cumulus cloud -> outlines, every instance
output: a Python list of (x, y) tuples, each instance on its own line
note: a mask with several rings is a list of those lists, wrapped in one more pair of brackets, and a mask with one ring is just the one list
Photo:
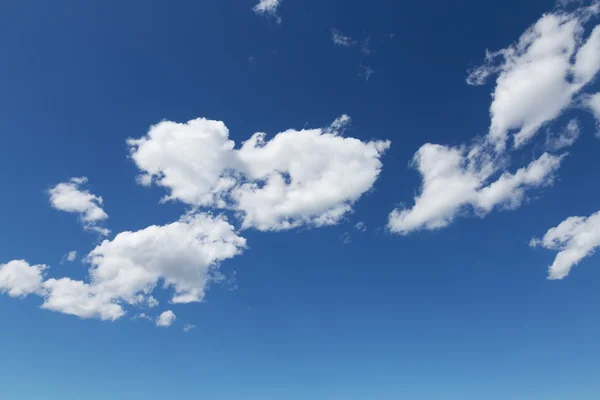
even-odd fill
[[(495, 209), (512, 209), (521, 205), (531, 190), (551, 184), (564, 156), (546, 153), (526, 166), (519, 169), (513, 174), (507, 171), (510, 159), (506, 143), (515, 129), (513, 151), (521, 147), (531, 139), (543, 125), (555, 119), (574, 102), (574, 98), (595, 76), (600, 68), (600, 27), (595, 27), (586, 39), (584, 32), (584, 24), (599, 12), (598, 1), (591, 6), (579, 8), (569, 13), (561, 10), (543, 15), (535, 24), (524, 32), (516, 43), (496, 52), (488, 52), (485, 64), (471, 71), (467, 79), (470, 85), (482, 85), (491, 75), (498, 75), (490, 109), (491, 122), (488, 134), (473, 144), (458, 146), (446, 146), (428, 143), (422, 146), (414, 156), (413, 164), (422, 176), (422, 186), (412, 208), (398, 207), (389, 215), (388, 228), (393, 232), (405, 234), (422, 229), (438, 229), (448, 226), (459, 215), (473, 215), (484, 216)], [(549, 137), (547, 149), (554, 151), (572, 144), (580, 133), (575, 119), (557, 136)]]
[(346, 115), (336, 119), (330, 127), (297, 131), (292, 129), (279, 133), (267, 141), (265, 133), (254, 133), (238, 150), (229, 138), (229, 131), (223, 122), (200, 118), (183, 124), (164, 121), (150, 128), (148, 134), (140, 139), (128, 139), (131, 157), (141, 171), (138, 181), (145, 185), (155, 184), (167, 188), (168, 194), (163, 200), (178, 200), (193, 206), (216, 207), (235, 211), (242, 221), (242, 227), (263, 230), (280, 230), (303, 226), (319, 226), (335, 224), (346, 214), (352, 210), (352, 206), (363, 194), (371, 189), (382, 168), (380, 158), (390, 145), (389, 141), (363, 141), (342, 135), (343, 130), (351, 121)]
[(105, 236), (110, 232), (106, 229), (99, 226), (100, 222), (108, 218), (108, 216), (102, 208), (103, 201), (102, 197), (94, 195), (88, 191), (81, 188), (87, 181), (87, 177), (72, 178), (66, 182), (60, 183), (49, 190), (50, 202), (53, 208), (63, 211), (78, 214), (81, 222), (86, 230), (95, 231)]
[(416, 196), (414, 206), (410, 209), (394, 209), (389, 217), (388, 227), (392, 232), (404, 234), (423, 229), (433, 230), (448, 226), (458, 215), (471, 213), (483, 217), (496, 208), (515, 209), (525, 200), (527, 191), (533, 188), (549, 185), (553, 182), (553, 174), (558, 168), (564, 156), (557, 156), (546, 153), (514, 173), (504, 172), (497, 179), (492, 179), (501, 164), (496, 159), (482, 158), (482, 150), (475, 150), (462, 147), (451, 147), (432, 144), (426, 144), (419, 149), (413, 161), (423, 180), (420, 194)]
[(196, 328), (196, 326), (192, 324), (185, 324), (183, 328), (183, 332), (187, 333), (187, 332), (191, 331), (191, 330)]
[(343, 34), (343, 33), (336, 29), (332, 28), (331, 31), (331, 38), (334, 44), (338, 46), (346, 47), (350, 47), (354, 45), (354, 42), (351, 37), (348, 36)]
[(159, 303), (151, 294), (160, 283), (163, 288), (172, 290), (171, 303), (202, 302), (208, 285), (221, 276), (218, 271), (221, 262), (242, 253), (246, 247), (246, 240), (236, 234), (234, 227), (223, 217), (200, 213), (192, 213), (184, 216), (177, 222), (161, 226), (151, 226), (135, 232), (121, 232), (112, 240), (105, 240), (87, 255), (84, 261), (90, 265), (88, 281), (76, 280), (66, 277), (43, 280), (43, 273), (47, 267), (43, 265), (29, 265), (26, 261), (16, 260), (0, 265), (0, 292), (5, 292), (14, 297), (21, 297), (35, 293), (44, 299), (41, 308), (85, 318), (98, 318), (104, 320), (115, 320), (126, 314), (124, 306), (136, 306), (155, 307)]
[(573, 118), (575, 119), (571, 119), (563, 129), (557, 133), (553, 133), (553, 132), (549, 130), (546, 140), (546, 149), (554, 151), (571, 146), (576, 141), (579, 136), (580, 132), (580, 127), (577, 119)]
[(63, 257), (61, 261), (61, 263), (70, 262), (74, 262), (76, 259), (77, 255), (77, 251), (71, 251), (66, 254)]
[(253, 10), (256, 14), (266, 16), (270, 16), (276, 18), (277, 22), (281, 24), (281, 18), (277, 15), (277, 10), (280, 5), (282, 0), (260, 0), (253, 8)]
[(549, 279), (561, 279), (567, 276), (572, 268), (576, 265), (584, 258), (592, 254), (600, 245), (600, 212), (597, 212), (588, 217), (570, 217), (563, 221), (559, 225), (548, 230), (542, 239), (532, 239), (530, 243), (531, 247), (540, 246), (552, 250), (559, 251), (556, 257), (549, 269)]
[(355, 224), (355, 229), (359, 231), (364, 232), (367, 230), (367, 227), (365, 223), (360, 221)]
[(599, 12), (598, 2), (594, 2), (592, 6), (579, 8), (571, 13), (560, 11), (545, 14), (531, 27), (524, 32), (517, 42), (504, 49), (494, 52), (487, 52), (485, 64), (472, 70), (466, 81), (472, 85), (481, 85), (492, 75), (498, 75), (490, 109), (491, 119), (490, 136), (500, 147), (504, 146), (510, 132), (514, 130), (514, 147), (518, 148), (529, 142), (542, 126), (557, 117), (568, 107), (572, 105), (573, 99), (596, 75), (600, 67), (600, 27), (595, 27), (589, 36), (585, 39), (583, 25)]
[(12, 297), (25, 297), (31, 294), (40, 294), (42, 290), (43, 275), (48, 266), (44, 265), (31, 265), (23, 260), (14, 260), (4, 264), (0, 264), (0, 293), (5, 293)]
[(162, 313), (161, 313), (156, 322), (156, 326), (161, 327), (167, 327), (171, 326), (176, 319), (176, 315), (170, 310), (168, 310)]

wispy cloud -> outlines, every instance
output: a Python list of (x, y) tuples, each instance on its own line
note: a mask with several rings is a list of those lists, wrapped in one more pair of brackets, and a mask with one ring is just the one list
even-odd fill
[(338, 46), (346, 47), (350, 47), (354, 45), (355, 44), (351, 37), (348, 36), (343, 34), (343, 33), (336, 29), (332, 28), (331, 31), (331, 38), (334, 44)]

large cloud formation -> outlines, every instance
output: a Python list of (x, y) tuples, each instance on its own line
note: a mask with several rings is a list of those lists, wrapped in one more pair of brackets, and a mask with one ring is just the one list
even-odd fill
[(170, 192), (163, 200), (178, 200), (190, 205), (234, 210), (241, 219), (243, 228), (255, 228), (263, 231), (288, 229), (304, 225), (319, 226), (335, 224), (352, 209), (352, 205), (366, 192), (371, 189), (382, 168), (380, 158), (390, 145), (389, 141), (363, 141), (342, 135), (342, 131), (351, 120), (345, 114), (327, 128), (296, 131), (291, 129), (280, 133), (267, 141), (265, 133), (255, 133), (236, 150), (234, 142), (229, 139), (229, 131), (223, 122), (199, 118), (184, 124), (166, 121), (151, 127), (147, 135), (139, 139), (128, 139), (131, 157), (141, 171), (138, 181), (145, 185), (155, 184), (166, 188)]
[(88, 254), (85, 260), (90, 266), (88, 281), (74, 280), (68, 277), (43, 280), (42, 274), (46, 267), (42, 265), (31, 266), (24, 261), (12, 261), (0, 266), (0, 289), (15, 297), (37, 294), (44, 298), (42, 308), (84, 318), (99, 318), (103, 320), (116, 320), (125, 314), (124, 305), (154, 307), (157, 303), (152, 294), (159, 283), (173, 291), (171, 303), (186, 303), (202, 301), (206, 288), (221, 262), (242, 253), (246, 246), (246, 240), (235, 233), (235, 228), (222, 217), (199, 213), (183, 216), (179, 221), (164, 226), (150, 226), (140, 231), (119, 233), (113, 240), (105, 240)]
[[(422, 176), (422, 185), (413, 207), (393, 210), (389, 216), (388, 227), (392, 232), (404, 234), (423, 229), (439, 229), (447, 226), (459, 215), (485, 215), (495, 208), (514, 208), (522, 204), (530, 190), (552, 184), (555, 174), (566, 154), (558, 155), (545, 153), (514, 173), (508, 172), (509, 157), (507, 142), (513, 137), (513, 149), (521, 148), (532, 139), (541, 127), (555, 119), (567, 108), (576, 103), (575, 98), (597, 74), (600, 67), (600, 27), (595, 27), (585, 39), (584, 24), (599, 13), (599, 4), (595, 1), (591, 6), (579, 8), (571, 12), (560, 10), (546, 14), (522, 34), (517, 42), (504, 49), (492, 53), (488, 52), (485, 64), (471, 71), (466, 81), (473, 85), (481, 85), (492, 75), (498, 74), (490, 108), (491, 122), (488, 134), (473, 144), (454, 147), (427, 143), (414, 155), (413, 164)], [(559, 140), (548, 143), (550, 149), (555, 150), (572, 144), (578, 136), (577, 126), (573, 124)], [(589, 107), (594, 109), (594, 100), (588, 100)]]

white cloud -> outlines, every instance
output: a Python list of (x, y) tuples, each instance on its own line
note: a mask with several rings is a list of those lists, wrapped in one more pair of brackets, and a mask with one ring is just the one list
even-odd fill
[(148, 315), (144, 313), (141, 313), (136, 315), (131, 319), (134, 320), (144, 320), (150, 321), (154, 320)]
[(44, 302), (41, 307), (45, 309), (71, 315), (77, 316), (81, 318), (98, 318), (104, 320), (115, 320), (123, 316), (125, 312), (122, 306), (117, 303), (117, 299), (112, 297), (112, 293), (100, 291), (95, 285), (66, 277), (59, 279), (49, 279), (43, 283), (44, 293)]
[(423, 229), (433, 230), (448, 226), (459, 214), (471, 212), (480, 216), (486, 215), (495, 208), (500, 207), (512, 209), (517, 207), (525, 200), (527, 190), (551, 184), (553, 180), (553, 175), (560, 165), (563, 156), (556, 156), (545, 153), (539, 158), (513, 174), (505, 172), (497, 179), (491, 179), (498, 170), (501, 163), (487, 154), (479, 147), (469, 149), (462, 147), (452, 147), (430, 144), (426, 144), (420, 148), (414, 158), (414, 162), (422, 177), (423, 181), (420, 194), (415, 197), (415, 205), (410, 209), (394, 209), (389, 217), (388, 227), (392, 232), (404, 234)]
[(61, 183), (49, 190), (50, 202), (55, 209), (67, 212), (79, 214), (79, 218), (85, 229), (95, 231), (106, 236), (109, 232), (107, 229), (99, 227), (98, 223), (108, 218), (108, 216), (102, 208), (103, 200), (100, 196), (95, 195), (86, 190), (82, 190), (81, 186), (88, 182), (86, 177), (81, 177), (77, 178), (71, 178), (69, 181)]
[(331, 31), (331, 38), (334, 44), (339, 46), (346, 47), (350, 47), (354, 45), (354, 42), (351, 37), (344, 35), (343, 33), (336, 29), (332, 28)]
[[(522, 204), (530, 190), (551, 184), (563, 157), (546, 153), (513, 174), (507, 172), (508, 158), (506, 144), (512, 131), (517, 131), (514, 135), (514, 149), (521, 147), (531, 139), (543, 125), (553, 120), (572, 104), (574, 98), (596, 75), (600, 67), (600, 27), (595, 27), (588, 37), (584, 38), (584, 24), (599, 12), (599, 2), (594, 2), (593, 6), (579, 8), (572, 12), (557, 11), (545, 14), (530, 28), (526, 30), (515, 44), (496, 52), (487, 52), (485, 64), (471, 71), (466, 81), (473, 85), (482, 85), (491, 75), (498, 74), (490, 108), (491, 121), (488, 135), (473, 144), (454, 147), (432, 144), (424, 144), (414, 156), (414, 164), (422, 176), (422, 186), (413, 208), (397, 208), (389, 215), (388, 228), (393, 232), (403, 234), (422, 229), (437, 229), (450, 225), (458, 215), (471, 214), (484, 216), (496, 208), (516, 208)], [(551, 138), (546, 145), (553, 150), (572, 144), (580, 133), (576, 122), (571, 122), (558, 138)]]
[(23, 260), (14, 260), (4, 264), (0, 264), (0, 293), (6, 293), (12, 297), (24, 297), (30, 294), (37, 294), (41, 293), (44, 270), (48, 269), (46, 265), (31, 265)]
[(183, 332), (187, 333), (187, 332), (191, 331), (191, 330), (196, 328), (196, 326), (192, 324), (185, 324), (183, 328)]
[[(586, 103), (587, 107), (591, 110), (596, 120), (598, 126), (599, 124), (600, 126), (600, 93), (597, 93), (590, 96), (586, 99)], [(596, 136), (600, 138), (600, 130), (597, 130), (596, 135)]]
[(182, 124), (165, 121), (153, 126), (144, 138), (128, 140), (132, 158), (142, 173), (138, 180), (145, 185), (154, 183), (170, 190), (165, 200), (178, 200), (193, 206), (209, 206), (235, 210), (242, 221), (242, 228), (252, 227), (262, 230), (275, 230), (288, 229), (304, 225), (317, 226), (336, 224), (343, 216), (352, 210), (352, 204), (372, 187), (382, 167), (380, 158), (390, 145), (390, 141), (376, 141), (364, 142), (354, 138), (344, 137), (340, 134), (350, 121), (350, 117), (343, 115), (327, 128), (297, 131), (292, 129), (282, 132), (267, 141), (265, 133), (256, 133), (243, 143), (241, 149), (236, 149), (223, 122), (198, 119)]
[(359, 231), (364, 232), (367, 230), (367, 227), (365, 223), (358, 221), (355, 225), (355, 229)]
[(277, 10), (280, 5), (282, 0), (259, 0), (259, 2), (253, 7), (253, 11), (259, 15), (276, 17), (277, 23), (281, 23), (281, 18), (277, 15)]
[(597, 212), (588, 217), (569, 217), (557, 226), (549, 229), (542, 239), (532, 239), (530, 245), (533, 247), (540, 245), (545, 248), (559, 251), (553, 263), (549, 268), (549, 279), (561, 279), (567, 276), (572, 268), (584, 258), (592, 254), (596, 248), (600, 247), (600, 212)]
[(147, 306), (151, 308), (153, 308), (159, 305), (159, 301), (155, 298), (151, 296), (150, 295), (147, 299)]
[(74, 262), (76, 259), (77, 255), (77, 251), (71, 251), (64, 255), (61, 261), (61, 263), (68, 262)]
[(561, 131), (556, 134), (549, 130), (546, 140), (546, 149), (554, 151), (571, 146), (577, 139), (579, 137), (580, 131), (578, 120), (574, 118), (569, 121), (565, 127)]
[(212, 274), (219, 266), (220, 262), (241, 253), (246, 245), (245, 239), (236, 235), (233, 227), (225, 219), (204, 214), (186, 215), (179, 221), (163, 226), (151, 226), (135, 232), (121, 232), (112, 241), (106, 240), (96, 247), (84, 260), (91, 265), (89, 283), (68, 278), (50, 279), (43, 284), (45, 291), (43, 308), (85, 318), (99, 318), (105, 320), (115, 320), (124, 315), (123, 304), (156, 306), (158, 302), (151, 295), (158, 283), (162, 281), (163, 287), (174, 289), (173, 303), (201, 302)]
[(174, 321), (176, 320), (176, 315), (170, 310), (168, 310), (162, 313), (161, 313), (156, 322), (157, 327), (167, 327), (171, 326)]
[(600, 67), (600, 27), (595, 28), (585, 41), (583, 26), (590, 18), (598, 13), (598, 3), (594, 2), (593, 6), (580, 8), (570, 13), (560, 11), (544, 14), (534, 25), (524, 32), (516, 43), (502, 50), (487, 53), (485, 64), (471, 71), (467, 79), (468, 84), (478, 85), (483, 84), (490, 75), (498, 74), (490, 110), (491, 116), (490, 136), (500, 148), (504, 146), (510, 131), (517, 130), (513, 137), (515, 148), (523, 146), (536, 134), (540, 127), (559, 116), (563, 110), (571, 105), (575, 95), (594, 78)]

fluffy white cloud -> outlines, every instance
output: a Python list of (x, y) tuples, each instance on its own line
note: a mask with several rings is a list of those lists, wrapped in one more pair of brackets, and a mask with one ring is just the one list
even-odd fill
[(345, 35), (341, 32), (339, 30), (331, 28), (331, 38), (334, 44), (338, 46), (346, 47), (350, 47), (354, 45), (354, 42), (351, 37)]
[(176, 315), (170, 310), (168, 310), (162, 313), (161, 313), (156, 322), (157, 327), (167, 327), (171, 326), (174, 321), (176, 320)]
[(469, 149), (462, 147), (450, 147), (432, 144), (426, 144), (420, 148), (414, 158), (414, 162), (423, 179), (421, 193), (415, 197), (415, 205), (410, 209), (394, 209), (389, 217), (388, 228), (393, 232), (403, 234), (422, 229), (438, 229), (448, 226), (459, 214), (471, 211), (482, 217), (497, 207), (516, 208), (524, 201), (528, 189), (551, 184), (553, 180), (553, 174), (559, 167), (563, 156), (556, 156), (545, 153), (526, 167), (520, 169), (513, 174), (505, 172), (495, 180), (491, 179), (502, 164), (479, 147)]
[(228, 129), (223, 122), (198, 119), (182, 124), (166, 121), (153, 126), (144, 138), (128, 140), (131, 156), (142, 173), (138, 180), (145, 185), (154, 183), (170, 190), (165, 200), (179, 200), (193, 206), (209, 206), (235, 210), (242, 221), (243, 228), (253, 227), (262, 230), (281, 230), (305, 225), (318, 226), (335, 224), (352, 209), (352, 204), (372, 187), (382, 168), (380, 158), (390, 145), (390, 141), (377, 141), (363, 142), (354, 138), (344, 137), (341, 133), (351, 120), (345, 114), (327, 128), (297, 131), (291, 129), (280, 133), (267, 141), (265, 133), (255, 133), (238, 150), (230, 139)]
[(576, 141), (580, 134), (580, 127), (577, 119), (573, 118), (575, 119), (571, 119), (563, 129), (557, 133), (548, 130), (548, 134), (546, 140), (546, 149), (555, 151), (567, 147), (571, 146)]
[(74, 262), (76, 259), (77, 255), (77, 251), (71, 251), (69, 252), (63, 256), (61, 263), (68, 262)]
[(46, 265), (31, 265), (23, 260), (14, 260), (4, 264), (0, 264), (0, 293), (6, 293), (12, 297), (24, 297), (30, 294), (40, 294), (42, 289), (43, 274), (47, 267)]
[[(447, 226), (459, 215), (467, 213), (483, 216), (496, 208), (516, 208), (524, 201), (528, 190), (551, 184), (564, 156), (545, 154), (513, 174), (507, 172), (508, 161), (507, 146), (509, 135), (514, 129), (514, 149), (519, 148), (529, 141), (541, 127), (559, 116), (564, 109), (572, 105), (574, 97), (596, 76), (600, 67), (600, 27), (595, 27), (586, 39), (583, 26), (600, 11), (599, 2), (594, 1), (592, 6), (579, 8), (571, 12), (557, 11), (545, 14), (531, 27), (524, 32), (516, 43), (499, 51), (487, 54), (486, 63), (470, 72), (467, 82), (474, 85), (483, 84), (491, 75), (498, 74), (490, 108), (491, 122), (488, 134), (475, 144), (455, 147), (432, 144), (424, 144), (414, 156), (414, 164), (422, 176), (422, 186), (413, 207), (393, 210), (389, 217), (388, 228), (393, 232), (404, 234), (421, 229), (437, 229)], [(568, 146), (575, 141), (580, 131), (575, 120), (557, 137), (550, 137), (546, 148), (553, 150)]]
[(113, 296), (111, 292), (101, 292), (96, 285), (64, 277), (60, 279), (49, 279), (43, 283), (44, 293), (44, 302), (41, 307), (45, 309), (71, 315), (77, 316), (81, 318), (99, 318), (103, 320), (115, 320), (123, 316), (125, 312), (122, 306), (116, 302), (119, 300)]
[(524, 32), (516, 43), (504, 49), (492, 53), (488, 52), (485, 65), (472, 70), (467, 79), (467, 83), (476, 85), (483, 84), (488, 77), (497, 73), (498, 75), (490, 109), (491, 117), (490, 136), (499, 147), (503, 147), (511, 130), (518, 130), (514, 135), (514, 147), (521, 147), (531, 139), (543, 125), (559, 116), (564, 109), (571, 105), (575, 95), (596, 76), (600, 67), (600, 27), (596, 27), (585, 41), (583, 25), (599, 11), (598, 3), (594, 2), (592, 6), (580, 8), (570, 13), (559, 11), (545, 14), (534, 25)]
[(71, 178), (69, 181), (61, 183), (49, 190), (50, 202), (55, 209), (72, 213), (77, 213), (85, 229), (95, 231), (106, 236), (109, 232), (106, 228), (102, 228), (97, 224), (109, 217), (102, 208), (103, 199), (99, 196), (92, 194), (88, 191), (80, 188), (87, 182), (87, 177), (79, 177), (77, 178)]
[(179, 221), (163, 226), (151, 226), (135, 232), (121, 232), (112, 241), (106, 240), (92, 250), (85, 260), (91, 265), (89, 283), (68, 278), (50, 279), (43, 283), (45, 300), (42, 308), (74, 315), (84, 318), (99, 318), (105, 320), (116, 320), (125, 314), (124, 304), (154, 306), (158, 303), (151, 295), (160, 281), (165, 288), (172, 288), (174, 292), (171, 302), (177, 303), (201, 302), (212, 274), (218, 267), (220, 262), (241, 253), (246, 245), (245, 239), (236, 235), (234, 228), (223, 218), (200, 213), (185, 216)]
[(254, 12), (259, 15), (270, 16), (275, 17), (278, 23), (281, 23), (281, 18), (277, 15), (277, 10), (280, 5), (282, 0), (260, 0), (253, 8)]
[(596, 248), (600, 247), (600, 212), (597, 212), (588, 217), (570, 217), (555, 227), (549, 229), (542, 239), (532, 239), (530, 243), (532, 247), (540, 245), (548, 249), (557, 250), (558, 253), (553, 263), (549, 268), (549, 279), (561, 279), (567, 276), (572, 268), (584, 258), (592, 254)]

